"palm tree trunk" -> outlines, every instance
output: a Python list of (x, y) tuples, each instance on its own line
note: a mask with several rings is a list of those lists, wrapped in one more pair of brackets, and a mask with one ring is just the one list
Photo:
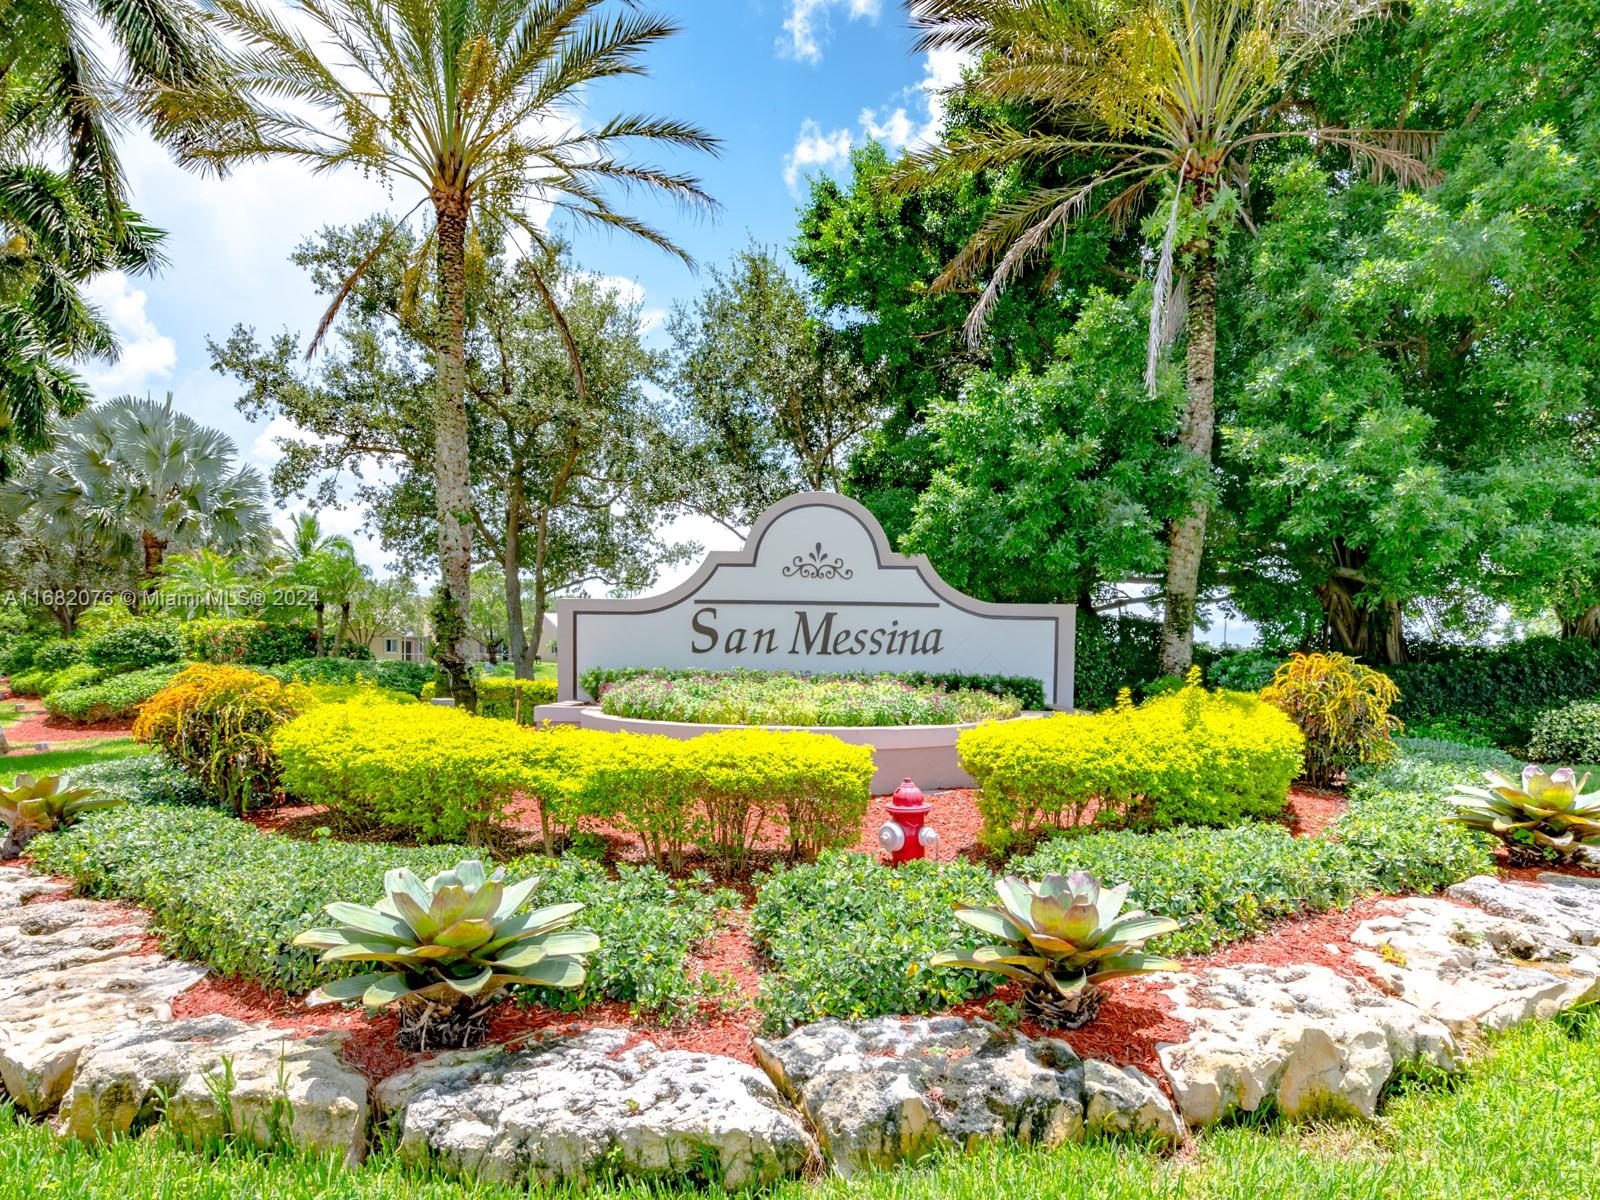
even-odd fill
[[(469, 622), (471, 547), (468, 427), (465, 398), (465, 248), (469, 201), (462, 190), (440, 191), (434, 195), (438, 226), (437, 264), (440, 301), (436, 347), (435, 468), (441, 574), (460, 615), (455, 631), (466, 629)], [(475, 709), (475, 690), (465, 664), (460, 637), (453, 631), (435, 647), (435, 658), (449, 680), (451, 693), (460, 708)]]
[[(1187, 405), (1179, 441), (1184, 449), (1204, 462), (1209, 475), (1215, 420), (1214, 392), (1215, 372), (1217, 275), (1215, 259), (1208, 249), (1202, 252), (1189, 278), (1189, 307), (1187, 319)], [(1163, 674), (1184, 674), (1192, 664), (1194, 623), (1197, 605), (1198, 586), (1208, 515), (1208, 502), (1204, 488), (1188, 513), (1174, 520), (1170, 528), (1160, 662)]]
[(314, 606), (317, 644), (316, 657), (327, 657), (328, 653), (325, 638), (325, 604), (319, 600)]

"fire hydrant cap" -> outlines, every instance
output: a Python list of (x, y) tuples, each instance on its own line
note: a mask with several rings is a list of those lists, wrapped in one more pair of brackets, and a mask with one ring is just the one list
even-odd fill
[(922, 791), (908, 776), (892, 795), (892, 803), (898, 807), (910, 808), (924, 806), (927, 802)]

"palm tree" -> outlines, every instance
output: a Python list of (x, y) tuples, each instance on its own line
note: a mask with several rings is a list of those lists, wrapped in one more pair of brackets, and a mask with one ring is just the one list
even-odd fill
[(184, 617), (218, 616), (226, 618), (243, 616), (252, 609), (248, 601), (250, 583), (241, 572), (241, 558), (202, 548), (184, 553), (167, 555), (162, 562), (159, 586), (163, 607), (181, 612)]
[[(664, 118), (623, 114), (596, 125), (583, 124), (590, 86), (611, 77), (644, 74), (643, 52), (677, 31), (671, 22), (633, 9), (617, 12), (604, 0), (294, 0), (292, 25), (250, 0), (204, 0), (219, 32), (242, 47), (227, 87), (197, 101), (216, 139), (204, 154), (217, 164), (286, 156), (320, 171), (346, 165), (409, 181), (433, 210), (434, 224), (418, 258), (432, 249), (437, 311), (434, 338), (436, 376), (435, 471), (442, 586), (465, 628), (470, 597), (471, 544), (468, 427), (465, 399), (466, 281), (469, 251), (475, 249), (474, 221), (520, 230), (531, 242), (534, 260), (552, 253), (551, 238), (526, 208), (541, 201), (584, 222), (629, 234), (691, 261), (663, 232), (611, 205), (606, 188), (647, 189), (699, 208), (713, 203), (695, 178), (630, 159), (626, 149), (641, 142), (714, 151), (717, 142), (696, 126)], [(472, 691), (459, 640), (452, 637), (435, 651), (459, 702), (472, 703)], [(387, 239), (380, 239), (335, 297), (312, 344), (313, 350), (362, 271), (375, 259)], [(536, 275), (543, 300), (554, 307), (554, 298)]]
[(341, 623), (337, 638), (341, 649), (348, 618), (348, 605), (358, 584), (360, 570), (353, 542), (344, 535), (323, 533), (319, 519), (313, 512), (294, 515), (289, 533), (276, 532), (275, 539), (284, 563), (276, 581), (281, 586), (304, 589), (310, 595), (316, 630), (317, 657), (329, 655), (325, 632), (326, 610), (330, 603), (341, 608)]
[(88, 531), (110, 557), (129, 561), (148, 588), (155, 586), (166, 553), (208, 549), (223, 553), (250, 553), (266, 545), (271, 530), (264, 479), (253, 469), (237, 465), (237, 449), (230, 437), (175, 411), (170, 393), (163, 404), (126, 395), (85, 411), (67, 421), (57, 433), (53, 450), (30, 459), (24, 471), (0, 489), (0, 513), (27, 513), (41, 535), (68, 540)]
[[(89, 182), (99, 193), (99, 205), (115, 225), (125, 204), (124, 180), (115, 142), (121, 117), (135, 116), (184, 159), (194, 133), (190, 112), (175, 100), (187, 90), (196, 89), (219, 66), (218, 50), (189, 0), (8, 0), (0, 9), (0, 154), (15, 159), (22, 148), (60, 147), (65, 155), (61, 166), (74, 182)], [(107, 67), (105, 50), (111, 49), (116, 70)]]
[[(951, 289), (989, 273), (967, 322), (968, 337), (976, 341), (999, 294), (1071, 224), (1093, 213), (1125, 228), (1158, 196), (1164, 226), (1151, 318), (1146, 382), (1153, 390), (1159, 357), (1185, 309), (1187, 400), (1180, 442), (1209, 466), (1214, 432), (1217, 242), (1242, 212), (1239, 189), (1248, 183), (1250, 158), (1256, 145), (1290, 138), (1344, 150), (1406, 183), (1432, 181), (1430, 133), (1339, 128), (1281, 120), (1299, 72), (1385, 8), (1384, 0), (906, 0), (923, 51), (958, 49), (982, 56), (970, 90), (995, 106), (1033, 113), (1032, 125), (992, 122), (917, 157), (899, 179), (900, 186), (1021, 165), (1035, 166), (1047, 182), (990, 215), (935, 282), (935, 289)], [(1169, 529), (1161, 658), (1163, 672), (1181, 674), (1192, 660), (1193, 624), (1208, 508), (1202, 495)]]

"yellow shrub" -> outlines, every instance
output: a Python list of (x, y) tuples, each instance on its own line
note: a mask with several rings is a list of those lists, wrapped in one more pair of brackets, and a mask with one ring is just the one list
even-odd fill
[(279, 764), (270, 742), (275, 731), (314, 702), (307, 689), (252, 670), (226, 665), (193, 664), (178, 674), (169, 685), (143, 704), (132, 729), (136, 739), (156, 745), (198, 778), (200, 785), (218, 801), (237, 812), (278, 799), (281, 790)]
[(680, 867), (688, 847), (698, 845), (736, 864), (763, 827), (784, 829), (799, 856), (855, 842), (867, 806), (873, 769), (870, 751), (822, 734), (745, 729), (709, 734), (685, 741), (660, 736), (558, 727), (536, 730), (447, 708), (355, 703), (318, 705), (279, 731), (276, 741), (289, 791), (370, 827), (403, 831), (426, 840), (478, 839), (516, 791), (539, 799), (549, 838), (553, 825), (579, 825), (589, 819), (630, 831), (659, 863)]
[(537, 732), (507, 723), (486, 721), (449, 708), (356, 700), (344, 703), (316, 705), (278, 731), (273, 743), (282, 761), (284, 788), (307, 801), (326, 804), (345, 819), (359, 825), (405, 833), (426, 841), (479, 840), (489, 824), (498, 820), (519, 776), (521, 760)]
[(1099, 714), (1060, 714), (1039, 720), (990, 723), (962, 734), (957, 745), (961, 761), (980, 787), (979, 810), (984, 820), (983, 843), (1001, 851), (1049, 826), (1066, 827), (1087, 823), (1150, 829), (1182, 824), (1225, 825), (1247, 818), (1276, 816), (1281, 811), (1301, 760), (1303, 739), (1293, 723), (1273, 707), (1243, 693), (1207, 693), (1193, 680), (1184, 688), (1135, 707), (1125, 702)]
[(1276, 670), (1272, 682), (1260, 692), (1262, 699), (1288, 713), (1305, 735), (1304, 776), (1313, 785), (1326, 786), (1343, 770), (1360, 763), (1380, 763), (1390, 760), (1396, 752), (1391, 735), (1402, 730), (1401, 722), (1389, 712), (1401, 697), (1398, 688), (1387, 676), (1341, 654), (1296, 654)]

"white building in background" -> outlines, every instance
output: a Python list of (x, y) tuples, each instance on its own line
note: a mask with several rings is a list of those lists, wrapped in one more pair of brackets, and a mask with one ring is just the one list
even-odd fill
[[(375, 660), (385, 661), (423, 662), (429, 660), (431, 637), (427, 632), (403, 631), (387, 631), (372, 638), (368, 646)], [(556, 649), (556, 620), (554, 615), (546, 613), (541, 648), (542, 658), (553, 659)], [(464, 643), (465, 654), (468, 662), (486, 662), (490, 660), (489, 648), (476, 638), (467, 638)], [(503, 642), (496, 646), (495, 658), (502, 661), (505, 657), (505, 646)]]

